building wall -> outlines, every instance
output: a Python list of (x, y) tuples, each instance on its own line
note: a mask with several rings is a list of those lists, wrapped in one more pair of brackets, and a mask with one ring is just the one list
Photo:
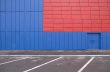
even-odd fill
[(110, 30), (110, 0), (44, 0), (44, 9), (43, 7), (44, 13), (44, 18), (43, 16), (44, 22), (44, 31), (47, 32), (52, 32), (50, 31), (59, 32), (109, 32)]
[[(110, 35), (109, 31), (105, 32), (96, 32), (84, 31), (86, 32), (78, 31), (73, 31), (75, 32), (69, 31), (52, 31), (46, 32), (42, 29), (44, 29), (43, 24), (44, 26), (43, 19), (43, 12), (44, 14), (43, 5), (43, 0), (0, 0), (0, 49), (3, 50), (75, 50), (92, 49), (101, 49), (105, 50), (110, 49)], [(100, 46), (102, 47), (98, 48), (89, 48), (88, 45), (88, 33), (96, 33), (96, 34), (100, 33), (100, 42), (101, 40)], [(103, 1), (105, 0), (100, 0)], [(110, 0), (108, 0), (109, 1), (110, 3)]]

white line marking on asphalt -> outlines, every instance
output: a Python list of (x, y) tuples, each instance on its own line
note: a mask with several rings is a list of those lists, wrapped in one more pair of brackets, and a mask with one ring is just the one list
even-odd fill
[(82, 68), (77, 71), (77, 72), (81, 72), (93, 61), (95, 57), (92, 57)]
[(49, 57), (53, 57), (51, 56), (55, 57), (59, 57), (64, 56), (62, 57), (74, 56), (75, 57), (76, 56), (77, 57), (82, 56), (89, 57), (87, 56), (91, 57), (95, 57), (93, 56), (97, 57), (101, 57), (99, 56), (106, 57), (110, 57), (110, 55), (0, 55), (0, 57), (4, 57), (2, 56), (7, 57), (14, 57), (18, 56), (22, 57), (26, 56), (30, 57), (33, 56), (37, 57), (36, 56)]
[(19, 59), (6, 62), (2, 63), (0, 63), (0, 65), (2, 65), (14, 62), (22, 60), (29, 58), (27, 57), (25, 58)]
[(63, 58), (64, 57), (60, 57), (58, 58), (57, 58), (47, 62), (37, 66), (27, 70), (23, 71), (24, 72), (28, 72), (41, 67), (48, 64), (58, 60)]

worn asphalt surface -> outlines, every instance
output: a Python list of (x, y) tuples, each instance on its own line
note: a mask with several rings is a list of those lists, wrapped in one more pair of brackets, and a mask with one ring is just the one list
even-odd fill
[[(108, 56), (97, 56), (95, 57), (94, 55), (94, 59), (89, 62), (88, 65), (86, 65), (87, 63), (92, 57), (93, 56), (30, 56), (26, 55), (28, 56), (0, 56), (0, 72), (110, 72), (110, 57)], [(80, 71), (79, 71), (82, 67), (83, 69)], [(85, 64), (86, 66), (84, 67)]]

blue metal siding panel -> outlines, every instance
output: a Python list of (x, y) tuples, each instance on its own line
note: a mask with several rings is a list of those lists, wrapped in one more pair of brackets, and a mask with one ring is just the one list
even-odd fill
[(1, 12), (0, 14), (0, 48), (2, 48), (2, 46), (1, 43), (2, 45), (1, 38)]
[(5, 36), (6, 34), (5, 39), (6, 37), (5, 41), (6, 39), (6, 47), (5, 45), (6, 49), (11, 49), (12, 47), (12, 37), (11, 32), (6, 32)]
[(5, 41), (6, 43), (5, 37), (5, 33), (4, 32), (0, 32), (1, 38), (1, 49), (6, 49), (5, 45), (6, 47), (5, 43), (6, 45)]
[(30, 31), (33, 31), (34, 32), (36, 28), (35, 24), (36, 26), (38, 23), (36, 25), (35, 20), (36, 20), (35, 17), (35, 13), (31, 13), (30, 16)]
[(15, 49), (16, 47), (16, 36), (14, 31), (12, 34), (11, 32), (11, 40), (12, 46), (11, 44), (11, 49)]
[(101, 40), (101, 34), (99, 33), (88, 33), (88, 38), (87, 36), (88, 40), (88, 44), (87, 44), (89, 49), (101, 49), (101, 42), (100, 44)]
[[(12, 19), (11, 19), (12, 18), (10, 13), (6, 13), (6, 15), (5, 15), (5, 29), (6, 29), (6, 31), (11, 31), (11, 21)], [(10, 17), (11, 17), (11, 18)]]
[(14, 30), (19, 32), (20, 28), (20, 24), (19, 26), (20, 22), (20, 14), (21, 13), (17, 12), (15, 18), (15, 29), (17, 30)]
[(43, 0), (38, 0), (39, 11), (43, 11), (43, 7), (42, 9), (43, 5)]
[(42, 22), (41, 18), (43, 18), (39, 16), (41, 16), (41, 13), (35, 12), (37, 13), (30, 13), (27, 12), (23, 13), (1, 13), (0, 17), (1, 15), (1, 27), (0, 31), (42, 31), (42, 23), (41, 20)]
[[(45, 33), (45, 38), (46, 44), (45, 42), (46, 46), (45, 48), (47, 48), (45, 49), (52, 48), (52, 35), (51, 33)], [(55, 39), (53, 41), (55, 43), (54, 41)], [(54, 44), (54, 46), (55, 46), (55, 45)]]
[(16, 13), (12, 13), (14, 14), (11, 14), (11, 31), (16, 31)]
[(110, 33), (105, 34), (108, 36), (106, 36), (107, 40), (106, 38), (106, 44), (107, 48), (105, 49), (110, 49)]
[[(80, 43), (85, 41), (81, 40), (83, 41), (80, 40), (83, 38), (80, 38), (85, 36), (81, 36), (81, 33), (77, 34), (79, 33), (73, 34), (75, 33), (69, 33), (69, 34), (65, 33), (65, 35), (62, 33), (47, 33), (37, 32), (35, 33), (36, 35), (34, 36), (34, 32), (11, 32), (13, 33), (9, 32), (1, 32), (1, 42), (2, 40), (1, 45), (1, 49), (18, 49), (22, 50), (27, 49), (25, 50), (29, 49), (33, 49), (31, 50), (36, 49), (44, 49), (49, 50), (58, 49), (62, 50), (63, 49), (67, 50), (76, 49), (86, 49), (85, 45), (86, 46), (84, 43)], [(110, 45), (109, 47), (109, 39), (107, 39), (106, 41), (105, 39), (105, 43), (107, 40), (108, 42), (104, 44), (103, 45), (103, 49), (109, 49)], [(72, 38), (74, 39), (71, 39), (71, 36), (72, 36), (73, 36)], [(77, 35), (76, 37), (74, 36)], [(72, 35), (70, 34), (72, 34), (74, 35)], [(104, 39), (103, 42), (104, 43)], [(108, 36), (109, 38), (109, 35)], [(16, 39), (13, 39), (14, 38)]]
[(107, 50), (107, 32), (103, 32), (101, 36), (101, 48), (105, 50), (106, 48)]
[(0, 0), (0, 11), (5, 11), (5, 0)]
[(34, 32), (35, 36), (34, 41), (35, 39), (34, 43), (35, 47), (34, 49), (38, 49), (40, 44), (39, 39), (40, 41), (39, 36), (39, 32)]
[(11, 11), (16, 11), (16, 0), (11, 0)]
[(45, 48), (43, 49), (46, 49), (45, 44), (46, 41), (44, 39), (44, 33), (40, 32), (39, 33), (39, 40), (38, 38), (39, 42), (39, 48), (41, 49)]
[[(42, 0), (0, 0), (0, 7), (1, 11), (42, 11), (41, 7), (42, 5)], [(39, 7), (40, 7), (40, 8), (39, 9)]]
[(110, 43), (109, 45), (110, 41), (110, 32), (102, 32), (101, 39), (101, 46), (102, 50), (110, 50)]
[[(23, 26), (20, 26), (25, 28), (23, 28), (24, 30), (22, 31), (30, 31), (31, 21), (30, 23), (31, 19), (30, 21), (30, 14), (32, 13), (24, 13), (24, 20), (25, 24), (24, 22)], [(33, 24), (32, 23), (32, 25), (33, 25)]]
[(82, 33), (78, 33), (77, 36), (78, 36), (77, 39), (78, 43), (77, 41), (77, 48), (80, 49), (82, 48)]
[(39, 12), (38, 19), (39, 20), (38, 23), (39, 24), (38, 27), (39, 31), (42, 31), (43, 33), (43, 16), (42, 12)]
[(52, 35), (49, 35), (48, 38), (50, 38), (50, 42), (51, 46), (52, 49), (56, 49), (56, 37), (55, 39), (56, 35), (56, 34), (52, 32), (48, 33)]
[(4, 11), (11, 11), (12, 5), (12, 1), (10, 0), (6, 0), (5, 5), (6, 3), (6, 10)]
[(0, 26), (0, 31), (5, 31), (6, 27), (5, 29), (5, 13), (0, 13), (0, 17), (1, 21), (0, 19), (1, 23), (0, 21), (1, 25), (0, 23), (1, 28)]
[(30, 39), (30, 48), (34, 49), (35, 47), (35, 42), (34, 44), (35, 40), (34, 42), (35, 38), (34, 35), (35, 37), (34, 32), (31, 32)]

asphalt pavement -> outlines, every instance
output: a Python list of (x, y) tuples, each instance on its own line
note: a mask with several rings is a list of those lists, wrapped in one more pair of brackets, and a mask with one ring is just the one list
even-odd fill
[(70, 55), (66, 56), (30, 56), (26, 55), (28, 56), (0, 56), (0, 72), (110, 72), (110, 57), (108, 56), (68, 56)]

